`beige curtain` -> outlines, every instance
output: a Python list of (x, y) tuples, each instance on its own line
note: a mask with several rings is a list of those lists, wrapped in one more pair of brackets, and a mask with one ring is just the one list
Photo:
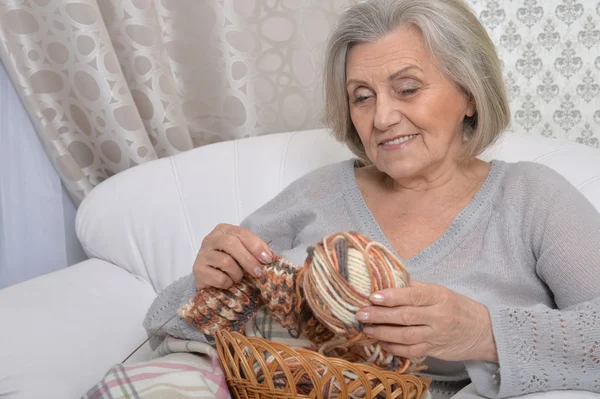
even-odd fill
[(138, 164), (214, 142), (269, 133), (318, 127), (322, 95), (320, 77), (324, 41), (339, 12), (354, 0), (1, 0), (0, 5), (0, 57), (22, 97), (46, 150), (77, 204), (96, 185), (110, 176)]

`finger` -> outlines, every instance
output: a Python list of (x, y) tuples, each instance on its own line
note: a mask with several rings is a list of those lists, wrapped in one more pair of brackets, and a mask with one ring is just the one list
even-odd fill
[(441, 286), (434, 284), (423, 284), (413, 287), (399, 288), (392, 288), (379, 291), (372, 294), (369, 298), (374, 304), (387, 307), (406, 306), (428, 306), (436, 304), (445, 293), (445, 290)]
[(230, 288), (233, 284), (233, 282), (229, 276), (223, 272), (219, 270), (213, 268), (209, 266), (206, 266), (200, 270), (196, 279), (196, 285), (198, 290), (209, 287), (214, 287), (224, 289)]
[(260, 276), (262, 272), (259, 266), (259, 261), (250, 253), (237, 236), (230, 234), (222, 234), (212, 239), (211, 244), (212, 248), (223, 252), (229, 255), (248, 273), (255, 276)]
[(415, 345), (429, 341), (433, 334), (433, 330), (427, 326), (412, 326), (408, 327), (388, 326), (368, 326), (363, 329), (363, 333), (368, 337), (381, 341), (404, 345)]
[(272, 252), (264, 241), (249, 230), (238, 226), (227, 225), (224, 229), (225, 232), (238, 237), (246, 249), (260, 262), (264, 264), (269, 264), (273, 262), (273, 256)]
[(417, 325), (430, 325), (435, 319), (433, 312), (433, 308), (429, 306), (422, 307), (408, 306), (390, 307), (372, 306), (361, 309), (356, 315), (356, 319), (364, 323), (377, 324), (400, 325), (404, 326)]
[(411, 345), (406, 345), (384, 342), (380, 343), (382, 348), (387, 352), (405, 358), (412, 359), (430, 356), (433, 349), (433, 345), (427, 342)]
[(233, 282), (238, 283), (242, 280), (244, 272), (238, 263), (227, 253), (213, 250), (207, 252), (205, 259), (206, 264), (227, 274)]

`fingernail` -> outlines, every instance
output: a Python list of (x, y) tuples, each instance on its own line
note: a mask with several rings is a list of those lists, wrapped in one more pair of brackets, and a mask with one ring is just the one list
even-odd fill
[(384, 301), (384, 297), (383, 294), (379, 293), (375, 293), (371, 295), (370, 298), (371, 301), (376, 303), (380, 303)]
[(357, 320), (362, 321), (368, 321), (369, 317), (369, 316), (368, 312), (360, 311), (361, 312), (357, 312), (355, 316)]
[(366, 327), (363, 329), (363, 333), (368, 336), (371, 336), (373, 333), (373, 327)]
[(261, 268), (257, 267), (255, 268), (254, 268), (253, 272), (256, 277), (260, 277), (262, 276), (262, 272)]
[(273, 259), (271, 255), (265, 251), (262, 251), (260, 255), (263, 262), (267, 264), (272, 263)]

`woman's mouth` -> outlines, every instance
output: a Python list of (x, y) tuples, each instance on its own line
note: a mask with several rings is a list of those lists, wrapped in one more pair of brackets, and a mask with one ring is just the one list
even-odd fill
[(382, 142), (380, 145), (384, 148), (387, 149), (396, 149), (401, 148), (407, 145), (410, 140), (414, 139), (417, 135), (418, 134), (413, 134), (411, 135), (410, 135), (398, 137), (392, 140)]

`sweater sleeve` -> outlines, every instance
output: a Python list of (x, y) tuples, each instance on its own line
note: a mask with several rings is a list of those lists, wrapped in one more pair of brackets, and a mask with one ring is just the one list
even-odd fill
[(524, 241), (529, 245), (537, 261), (535, 266), (537, 274), (552, 293), (556, 307), (552, 308), (540, 305), (529, 308), (489, 307), (493, 332), (498, 352), (499, 364), (480, 362), (467, 362), (467, 369), (480, 395), (490, 398), (503, 398), (537, 392), (574, 389), (600, 392), (600, 214), (580, 192), (560, 175), (548, 168), (543, 167), (538, 170), (539, 180), (527, 203), (536, 210), (527, 213), (523, 220)]

